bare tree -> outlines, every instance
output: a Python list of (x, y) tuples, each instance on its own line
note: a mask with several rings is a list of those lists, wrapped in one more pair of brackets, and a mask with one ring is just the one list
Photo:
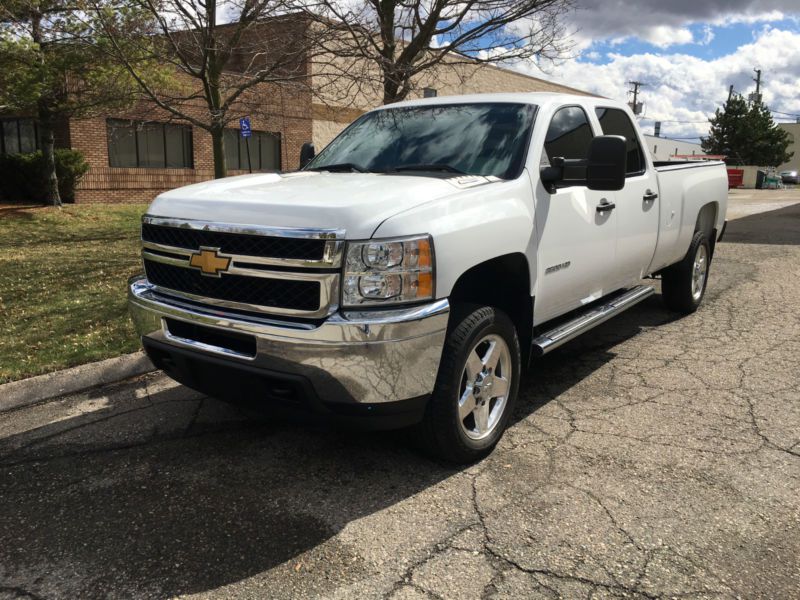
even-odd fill
[[(254, 94), (254, 87), (264, 83), (309, 86), (308, 61), (316, 46), (315, 41), (325, 30), (311, 28), (307, 16), (287, 14), (281, 0), (234, 0), (222, 2), (193, 0), (89, 0), (99, 15), (103, 31), (116, 56), (138, 83), (147, 98), (176, 119), (187, 122), (210, 133), (212, 140), (215, 178), (227, 175), (224, 130), (237, 116), (236, 105)], [(136, 66), (144, 59), (156, 60), (173, 68), (178, 75), (173, 83), (149, 76)]]
[(574, 0), (296, 0), (296, 7), (303, 10), (322, 27), (334, 28), (341, 34), (326, 44), (326, 50), (340, 58), (343, 66), (335, 76), (346, 77), (353, 68), (363, 83), (366, 73), (356, 65), (366, 60), (374, 66), (384, 104), (403, 100), (414, 88), (421, 76), (467, 64), (511, 63), (532, 58), (541, 61), (554, 61), (564, 56), (571, 50), (562, 18), (573, 9)]

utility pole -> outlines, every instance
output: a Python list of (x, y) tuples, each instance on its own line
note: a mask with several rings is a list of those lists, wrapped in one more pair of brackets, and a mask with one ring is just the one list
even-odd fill
[(628, 84), (633, 86), (633, 90), (629, 90), (633, 93), (633, 100), (631, 104), (631, 107), (635, 115), (641, 114), (642, 105), (638, 101), (639, 88), (648, 85), (642, 82), (636, 81), (629, 81)]
[(734, 85), (731, 84), (729, 87), (729, 90), (727, 102), (729, 105), (733, 96), (734, 90)]
[(753, 80), (756, 84), (756, 89), (755, 93), (749, 95), (749, 99), (750, 103), (755, 104), (761, 102), (760, 86), (761, 88), (761, 76), (762, 72), (761, 69), (753, 69), (757, 76)]

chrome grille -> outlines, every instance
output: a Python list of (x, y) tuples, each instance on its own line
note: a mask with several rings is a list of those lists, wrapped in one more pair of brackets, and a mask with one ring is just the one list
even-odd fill
[(161, 226), (144, 223), (142, 227), (142, 241), (194, 250), (202, 246), (219, 248), (221, 253), (284, 259), (299, 259), (309, 261), (322, 261), (325, 253), (326, 239), (286, 238), (248, 234), (244, 234)]
[(144, 263), (147, 279), (154, 285), (191, 294), (197, 296), (252, 305), (304, 311), (318, 311), (320, 302), (320, 283), (316, 281), (299, 281), (231, 275), (218, 278), (204, 276), (197, 270), (166, 264), (145, 259)]
[[(143, 261), (148, 281), (163, 292), (219, 307), (313, 318), (325, 316), (336, 310), (344, 235), (342, 231), (275, 228), (187, 220), (183, 221), (145, 215), (142, 228)], [(212, 251), (228, 265), (218, 273), (205, 272), (191, 259), (202, 251)]]

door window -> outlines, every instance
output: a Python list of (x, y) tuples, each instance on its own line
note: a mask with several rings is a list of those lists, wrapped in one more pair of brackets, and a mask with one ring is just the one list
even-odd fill
[(623, 110), (597, 107), (595, 111), (604, 135), (617, 135), (622, 136), (626, 139), (627, 147), (627, 176), (641, 175), (645, 170), (646, 165), (643, 152), (637, 136), (635, 128), (629, 117)]
[[(555, 113), (550, 123), (546, 136), (544, 147), (547, 161), (551, 161), (555, 157), (559, 157), (582, 160), (587, 158), (588, 148), (593, 137), (593, 133), (587, 117), (583, 109), (577, 106), (568, 106), (560, 109)], [(585, 179), (585, 167), (565, 167), (564, 172), (564, 181)]]

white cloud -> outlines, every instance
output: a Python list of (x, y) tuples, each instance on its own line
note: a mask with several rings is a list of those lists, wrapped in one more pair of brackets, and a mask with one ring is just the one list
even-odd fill
[(642, 38), (646, 41), (660, 48), (665, 48), (674, 45), (688, 44), (694, 42), (694, 37), (692, 33), (688, 28), (680, 27), (676, 28), (665, 25), (660, 25), (646, 29), (645, 28)]
[[(645, 130), (651, 130), (653, 120), (664, 120), (663, 135), (675, 137), (691, 137), (708, 134), (706, 121), (727, 97), (728, 86), (733, 84), (738, 92), (746, 93), (754, 89), (752, 68), (762, 68), (762, 92), (766, 103), (775, 111), (800, 114), (800, 33), (767, 27), (758, 32), (757, 38), (751, 43), (742, 45), (730, 54), (711, 60), (707, 60), (686, 54), (649, 53), (631, 56), (610, 53), (608, 64), (595, 64), (578, 60), (568, 60), (544, 76), (532, 63), (520, 64), (517, 68), (532, 75), (560, 82), (604, 96), (624, 101), (628, 99), (628, 81), (637, 80), (649, 84), (642, 88), (640, 98), (645, 104)], [(669, 123), (665, 121), (700, 121), (700, 123)]]
[(715, 39), (715, 34), (711, 26), (705, 26), (703, 29), (703, 37), (696, 42), (701, 45), (708, 45)]
[(800, 11), (797, 0), (635, 0), (578, 0), (578, 10), (571, 16), (570, 23), (578, 32), (578, 37), (599, 40), (638, 38), (647, 40), (653, 38), (661, 42), (660, 47), (666, 47), (670, 37), (658, 33), (681, 29), (698, 24), (722, 26), (740, 23), (752, 24), (773, 22), (798, 15)]

